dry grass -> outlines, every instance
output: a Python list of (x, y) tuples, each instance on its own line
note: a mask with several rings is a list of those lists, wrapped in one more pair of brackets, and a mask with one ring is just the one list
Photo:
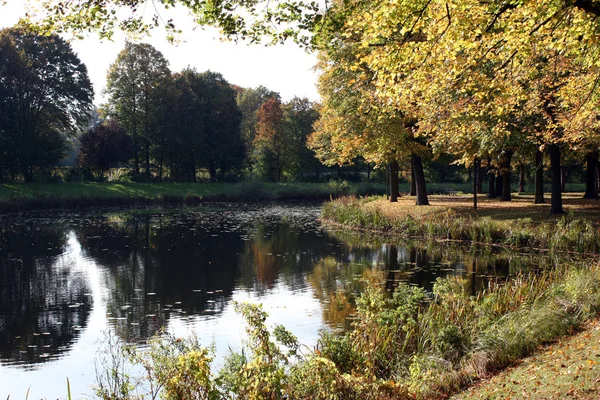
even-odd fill
[[(533, 223), (545, 221), (550, 222), (561, 217), (550, 214), (550, 197), (546, 196), (546, 204), (534, 204), (534, 195), (513, 195), (513, 200), (509, 202), (503, 202), (498, 199), (489, 199), (484, 195), (478, 195), (478, 211), (473, 210), (473, 200), (472, 195), (464, 196), (429, 195), (430, 207), (415, 207), (415, 197), (406, 196), (399, 198), (398, 203), (391, 203), (384, 199), (374, 201), (364, 204), (369, 208), (379, 208), (387, 216), (394, 218), (399, 218), (410, 215), (416, 218), (443, 212), (451, 209), (459, 215), (475, 217), (489, 217), (499, 221), (507, 221), (530, 218)], [(597, 223), (600, 222), (600, 201), (582, 199), (583, 193), (564, 193), (563, 198), (563, 206), (566, 212), (573, 213), (576, 218), (584, 218), (589, 219)]]
[(349, 197), (339, 199), (324, 205), (322, 215), (324, 220), (351, 228), (379, 232), (388, 232), (399, 236), (437, 240), (454, 240), (478, 243), (508, 246), (518, 248), (532, 248), (581, 253), (600, 253), (600, 201), (583, 199), (580, 193), (564, 194), (564, 208), (567, 215), (550, 215), (550, 204), (534, 205), (532, 195), (513, 196), (513, 201), (505, 202), (480, 196), (478, 210), (473, 209), (472, 198), (468, 196), (433, 195), (429, 197), (430, 206), (416, 207), (414, 197), (401, 197), (397, 203), (391, 203), (383, 197), (358, 199)]

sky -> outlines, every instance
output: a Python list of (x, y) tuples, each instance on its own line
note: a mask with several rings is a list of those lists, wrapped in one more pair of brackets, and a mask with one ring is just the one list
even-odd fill
[[(316, 63), (316, 55), (307, 53), (293, 43), (269, 47), (222, 41), (217, 30), (212, 28), (196, 28), (182, 7), (173, 17), (178, 28), (183, 30), (178, 46), (167, 42), (165, 31), (159, 28), (152, 32), (152, 36), (143, 38), (142, 42), (150, 43), (161, 52), (170, 63), (171, 71), (176, 72), (188, 66), (196, 68), (200, 72), (208, 70), (221, 73), (230, 83), (243, 87), (252, 88), (262, 85), (281, 94), (283, 100), (287, 101), (295, 96), (306, 97), (314, 101), (320, 99), (316, 87), (317, 73), (312, 69)], [(70, 39), (71, 46), (86, 66), (96, 94), (96, 105), (106, 100), (102, 93), (106, 83), (106, 74), (110, 64), (114, 62), (118, 54), (124, 47), (126, 36), (120, 32), (114, 35), (113, 41), (101, 41), (94, 34), (88, 35), (84, 40)], [(22, 0), (8, 0), (7, 5), (0, 5), (0, 28), (13, 26), (25, 12)]]

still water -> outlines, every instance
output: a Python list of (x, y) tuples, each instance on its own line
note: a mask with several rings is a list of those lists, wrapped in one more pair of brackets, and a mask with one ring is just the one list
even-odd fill
[(520, 270), (548, 267), (554, 260), (535, 254), (521, 254), (489, 249), (467, 249), (438, 244), (400, 243), (325, 230), (318, 221), (320, 211), (317, 206), (280, 205), (262, 206), (220, 205), (190, 209), (89, 211), (84, 213), (50, 213), (0, 217), (0, 398), (23, 399), (29, 389), (29, 399), (66, 398), (68, 376), (74, 398), (92, 398), (95, 379), (94, 362), (99, 345), (107, 330), (113, 330), (126, 341), (140, 343), (163, 329), (179, 336), (197, 335), (204, 345), (215, 347), (217, 364), (231, 349), (239, 349), (244, 335), (243, 321), (233, 310), (233, 301), (260, 302), (269, 314), (268, 324), (282, 323), (309, 347), (315, 345), (320, 330), (347, 327), (360, 277), (377, 273), (390, 289), (400, 280), (430, 288), (437, 277), (451, 275), (461, 276), (469, 291), (478, 292), (492, 276), (506, 277)]

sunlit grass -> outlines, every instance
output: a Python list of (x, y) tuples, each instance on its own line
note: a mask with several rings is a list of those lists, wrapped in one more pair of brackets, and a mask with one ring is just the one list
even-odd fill
[(386, 187), (382, 184), (338, 182), (320, 183), (281, 183), (243, 182), (241, 183), (31, 183), (27, 184), (21, 183), (0, 184), (0, 212), (22, 211), (53, 208), (72, 208), (92, 206), (122, 206), (134, 204), (162, 203), (177, 204), (193, 204), (204, 201), (266, 201), (289, 200), (326, 200), (344, 195), (370, 195), (384, 193)]
[(480, 197), (477, 211), (473, 209), (472, 199), (468, 196), (429, 196), (430, 206), (415, 206), (413, 197), (401, 197), (397, 203), (391, 203), (383, 197), (358, 199), (354, 198), (342, 198), (326, 204), (323, 209), (323, 219), (354, 228), (387, 232), (406, 237), (422, 237), (434, 239), (468, 241), (489, 244), (582, 252), (600, 252), (600, 201), (582, 199), (582, 193), (564, 193), (564, 207), (567, 212), (564, 216), (550, 215), (550, 204), (534, 205), (532, 195), (515, 196), (512, 202), (503, 202)]
[(587, 324), (584, 331), (572, 337), (549, 346), (537, 354), (526, 359), (518, 366), (506, 370), (488, 380), (484, 380), (469, 390), (454, 397), (456, 399), (505, 399), (509, 398), (530, 399), (572, 398), (585, 399), (598, 399), (600, 395), (599, 379), (600, 375), (600, 321), (596, 320)]

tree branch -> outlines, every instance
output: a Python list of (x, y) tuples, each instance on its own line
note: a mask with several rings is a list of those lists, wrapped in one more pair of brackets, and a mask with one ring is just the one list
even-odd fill
[(490, 22), (485, 29), (485, 32), (488, 33), (493, 27), (499, 18), (507, 11), (516, 8), (517, 6), (516, 4), (506, 3), (494, 14), (493, 18)]
[(600, 3), (594, 0), (576, 0), (573, 2), (573, 6), (582, 10), (588, 13), (592, 14), (596, 16), (600, 16)]

